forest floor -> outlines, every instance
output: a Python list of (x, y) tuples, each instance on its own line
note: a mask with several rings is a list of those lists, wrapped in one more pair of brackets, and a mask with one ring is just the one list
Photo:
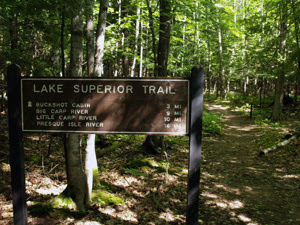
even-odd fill
[[(100, 194), (95, 196), (93, 205), (84, 214), (65, 209), (54, 209), (49, 206), (48, 201), (63, 191), (66, 186), (65, 164), (61, 137), (55, 137), (52, 142), (50, 156), (47, 158), (50, 135), (46, 134), (26, 134), (24, 138), (26, 187), (29, 224), (181, 224), (185, 224), (186, 194), (189, 146), (187, 137), (176, 137), (166, 136), (165, 141), (167, 145), (166, 153), (158, 156), (146, 155), (140, 147), (146, 136), (105, 135), (106, 148), (97, 149), (98, 162), (100, 171), (100, 181), (95, 188)], [(298, 121), (289, 121), (284, 127), (278, 126), (258, 125), (246, 115), (236, 112), (218, 104), (206, 104), (207, 110), (223, 115), (224, 134), (203, 138), (200, 191), (199, 224), (259, 224), (263, 225), (292, 224), (300, 224), (300, 144), (295, 143), (265, 156), (259, 156), (260, 151), (281, 141), (289, 131), (300, 125)], [(0, 224), (12, 224), (13, 218), (11, 196), (7, 119), (7, 115), (2, 112), (0, 122)]]

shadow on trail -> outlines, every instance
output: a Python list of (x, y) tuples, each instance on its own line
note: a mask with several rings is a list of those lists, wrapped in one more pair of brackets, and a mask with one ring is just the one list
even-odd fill
[(247, 117), (228, 110), (218, 105), (208, 105), (208, 110), (223, 114), (225, 129), (224, 135), (215, 137), (206, 137), (203, 141), (203, 152), (201, 184), (201, 207), (200, 216), (204, 224), (300, 224), (300, 210), (296, 209), (300, 205), (299, 192), (300, 185), (299, 181), (300, 175), (299, 165), (296, 160), (290, 155), (286, 155), (287, 158), (283, 159), (276, 155), (269, 157), (258, 157), (259, 148), (258, 141), (264, 135), (270, 135), (269, 130), (260, 130), (255, 127), (252, 121)]

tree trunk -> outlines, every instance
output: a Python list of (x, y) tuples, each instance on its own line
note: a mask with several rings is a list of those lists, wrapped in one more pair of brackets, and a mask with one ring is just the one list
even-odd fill
[(67, 167), (68, 173), (68, 185), (64, 192), (65, 195), (71, 197), (75, 204), (77, 210), (84, 210), (88, 202), (87, 178), (82, 168), (80, 138), (81, 140), (80, 134), (68, 134), (67, 139), (67, 149), (68, 169)]
[[(84, 172), (81, 157), (80, 134), (68, 134), (67, 139), (67, 156), (68, 164), (67, 162), (68, 180), (68, 185), (64, 193), (65, 194), (72, 198), (78, 210), (84, 210), (88, 200), (87, 178)], [(74, 7), (73, 12), (71, 28), (71, 61), (70, 59), (71, 75), (73, 77), (78, 77), (82, 76), (83, 52), (83, 24), (81, 11), (82, 1), (79, 0), (75, 3), (78, 3), (78, 7)]]
[(139, 36), (140, 22), (140, 12), (141, 10), (139, 6), (137, 9), (137, 13), (136, 28), (135, 43), (134, 56), (132, 65), (131, 70), (131, 77), (134, 77), (135, 73), (136, 62), (138, 49), (138, 40)]
[(61, 35), (60, 39), (61, 38), (60, 42), (61, 46), (60, 45), (61, 49), (61, 76), (64, 77), (66, 76), (65, 71), (65, 58), (64, 47), (65, 49), (64, 44), (64, 37), (65, 21), (65, 7), (64, 2), (62, 7), (61, 28)]
[(150, 0), (146, 0), (148, 8), (149, 16), (149, 24), (151, 32), (152, 40), (152, 50), (154, 57), (154, 76), (158, 75), (157, 74), (157, 62), (156, 45), (156, 41), (154, 29), (154, 21), (152, 9), (151, 4), (152, 3), (148, 1)]
[(275, 88), (274, 105), (272, 117), (275, 121), (276, 120), (280, 119), (280, 116), (282, 112), (283, 106), (283, 91), (285, 75), (285, 71), (286, 51), (286, 42), (287, 22), (287, 2), (283, 1), (281, 6), (281, 16), (279, 25), (280, 31), (280, 35), (279, 33), (280, 38), (279, 55), (281, 56), (282, 60), (282, 61), (279, 65), (279, 72)]
[(104, 51), (105, 30), (106, 25), (107, 13), (108, 4), (108, 0), (100, 0), (100, 4), (99, 15), (97, 30), (96, 39), (96, 46), (95, 65), (95, 76), (99, 77), (103, 75), (104, 73), (103, 61)]
[[(139, 70), (139, 77), (143, 77), (143, 41), (141, 41), (140, 46), (140, 58), (139, 63), (140, 61)], [(143, 29), (143, 23), (141, 23), (141, 33)]]
[(163, 135), (148, 135), (146, 138), (145, 142), (143, 143), (142, 147), (147, 153), (155, 155), (161, 153), (165, 150), (164, 137)]
[(18, 19), (17, 15), (12, 10), (11, 17), (9, 21), (10, 21), (9, 30), (10, 28), (10, 33), (11, 55), (11, 59), (9, 60), (13, 63), (19, 64), (19, 59), (17, 58), (12, 58), (12, 57), (16, 57), (14, 53), (18, 48), (18, 34), (19, 32)]
[(95, 57), (94, 38), (94, 24), (93, 17), (94, 1), (92, 0), (85, 0), (86, 2), (86, 38), (87, 58), (87, 62), (88, 76), (90, 77), (94, 76), (94, 65)]
[(295, 79), (295, 94), (294, 98), (295, 100), (295, 104), (297, 104), (297, 98), (300, 93), (300, 53), (299, 38), (299, 34), (298, 36), (299, 30), (299, 19), (296, 13), (295, 6), (295, 0), (292, 0), (291, 3), (292, 3), (292, 7), (294, 19), (295, 33), (296, 44), (297, 52), (297, 71)]
[[(116, 42), (115, 51), (115, 57), (114, 68), (114, 77), (118, 77), (118, 74), (120, 74), (120, 68), (119, 64), (120, 60), (119, 52), (120, 38), (118, 38)], [(117, 1), (118, 5), (118, 24), (117, 33), (117, 37), (120, 37), (121, 18), (122, 16), (122, 0), (119, 0)]]
[[(212, 71), (211, 73), (212, 63), (211, 43), (210, 45), (211, 41), (210, 37), (207, 32), (206, 36), (207, 48), (208, 53), (207, 56), (208, 67), (207, 74), (206, 76), (208, 81), (207, 80), (208, 86), (208, 94), (210, 97), (212, 81), (211, 79)], [(208, 8), (206, 8), (205, 15), (206, 16), (206, 20), (208, 20), (209, 12), (208, 13)], [(200, 50), (200, 46), (198, 46), (199, 50), (198, 53)], [(208, 27), (206, 24), (206, 29), (208, 29)], [(200, 40), (197, 41), (200, 43)], [(196, 38), (199, 39), (199, 37)]]
[(156, 75), (159, 77), (167, 77), (167, 67), (168, 61), (169, 47), (170, 39), (171, 23), (172, 19), (171, 12), (171, 4), (170, 0), (160, 0), (160, 21), (159, 36), (158, 53), (157, 57), (158, 57), (157, 61), (158, 65), (158, 71)]
[(223, 61), (223, 46), (222, 35), (222, 31), (221, 27), (220, 20), (219, 12), (217, 12), (218, 34), (218, 44), (219, 62), (219, 77), (217, 85), (217, 96), (218, 96), (224, 97), (224, 93), (225, 87), (224, 89), (225, 81), (225, 75)]
[(282, 67), (280, 70), (280, 73), (277, 79), (275, 89), (274, 104), (272, 118), (275, 120), (279, 120), (282, 112), (283, 106), (283, 95), (284, 77), (285, 75), (284, 70)]
[(91, 201), (91, 196), (93, 188), (93, 183), (98, 181), (99, 180), (98, 176), (99, 170), (98, 172), (97, 158), (95, 148), (95, 134), (88, 134), (87, 137), (87, 141), (85, 151), (85, 172), (87, 179), (87, 183), (88, 193), (87, 197), (89, 202)]
[(11, 50), (15, 50), (18, 49), (18, 22), (17, 15), (14, 13), (12, 13), (10, 20), (10, 34), (11, 46)]
[[(97, 159), (96, 155), (95, 146), (95, 134), (88, 134), (87, 137), (87, 141), (85, 151), (85, 173), (87, 177), (88, 193), (88, 201), (91, 201), (91, 196), (93, 187), (94, 179), (97, 179), (98, 171)], [(86, 45), (87, 49), (87, 62), (88, 76), (93, 78), (94, 74), (94, 60), (95, 56), (94, 39), (94, 30), (93, 11), (94, 1), (92, 0), (86, 0), (86, 33), (87, 41)]]
[[(157, 76), (162, 77), (166, 77), (167, 75), (167, 68), (169, 49), (170, 38), (171, 26), (172, 17), (171, 16), (171, 4), (170, 0), (160, 0), (160, 25), (159, 34), (158, 57), (158, 67)], [(147, 136), (146, 140), (143, 145), (144, 149), (149, 152), (157, 154), (158, 153), (165, 150), (164, 139), (164, 137), (160, 135), (150, 135), (152, 136)]]
[[(130, 32), (127, 26), (126, 25), (123, 29), (122, 34), (122, 46), (125, 51), (123, 49), (122, 60), (122, 67), (123, 71), (122, 76), (125, 77), (129, 77), (130, 73), (129, 56), (129, 44), (130, 40), (129, 39)], [(128, 16), (129, 18), (129, 11), (132, 6), (129, 1), (130, 0), (123, 0), (122, 9), (122, 18), (124, 19), (124, 23), (129, 23)]]

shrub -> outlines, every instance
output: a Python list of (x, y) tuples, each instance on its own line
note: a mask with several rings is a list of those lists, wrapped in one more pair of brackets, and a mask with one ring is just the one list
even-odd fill
[(222, 125), (223, 120), (221, 119), (221, 115), (218, 115), (212, 112), (211, 112), (204, 110), (203, 115), (203, 135), (209, 136), (210, 135), (219, 135), (223, 134)]

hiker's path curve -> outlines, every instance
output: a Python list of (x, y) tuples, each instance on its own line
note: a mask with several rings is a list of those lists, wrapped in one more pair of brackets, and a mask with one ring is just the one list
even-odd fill
[[(259, 157), (259, 142), (263, 135), (270, 135), (267, 129), (257, 129), (253, 121), (250, 120), (248, 116), (242, 115), (216, 104), (206, 104), (207, 110), (223, 115), (224, 125), (224, 135), (204, 138), (203, 143), (203, 153), (201, 183), (201, 201), (203, 211), (208, 208), (213, 211), (204, 213), (205, 217), (210, 216), (212, 221), (214, 221), (213, 217), (220, 216), (224, 217), (224, 224), (300, 224), (300, 179), (299, 160), (283, 159), (275, 155), (264, 157)], [(216, 220), (220, 222), (220, 218)], [(208, 218), (203, 218), (207, 221)]]

